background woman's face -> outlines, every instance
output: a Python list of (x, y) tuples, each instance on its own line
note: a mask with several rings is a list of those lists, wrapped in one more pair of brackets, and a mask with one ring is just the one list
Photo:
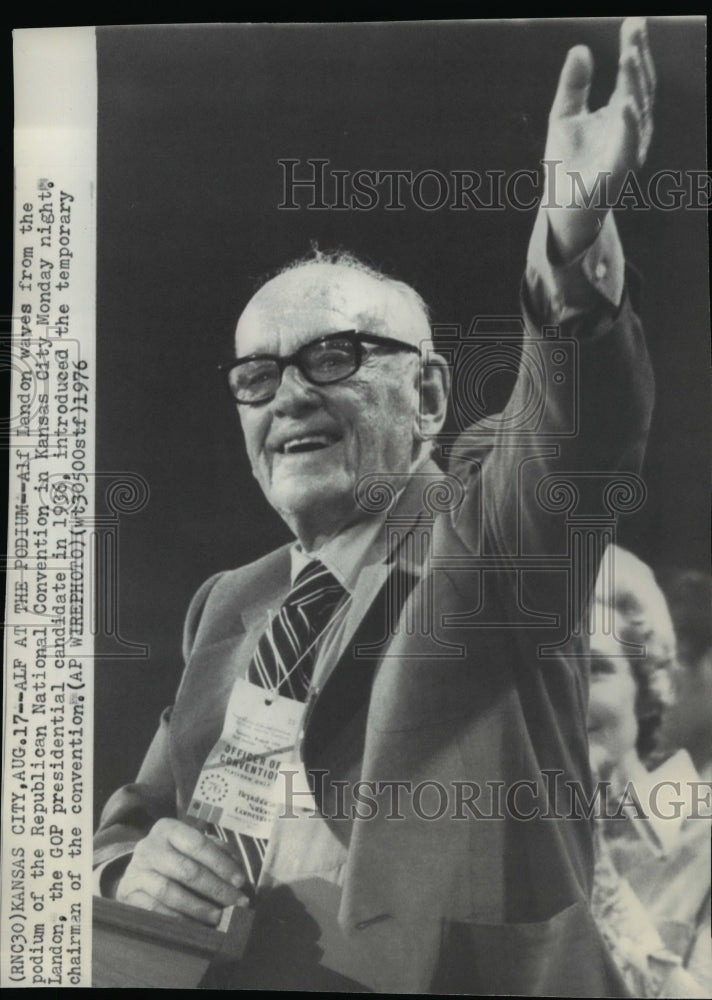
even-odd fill
[(605, 780), (628, 753), (635, 749), (638, 733), (638, 723), (635, 711), (637, 687), (629, 660), (623, 655), (619, 642), (612, 636), (597, 632), (591, 639), (591, 668), (589, 702), (587, 718), (590, 760), (593, 773), (597, 778)]

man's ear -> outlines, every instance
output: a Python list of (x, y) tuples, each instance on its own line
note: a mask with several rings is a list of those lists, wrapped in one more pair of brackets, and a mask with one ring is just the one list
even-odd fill
[(427, 357), (421, 365), (419, 373), (419, 399), (416, 437), (423, 441), (431, 439), (440, 432), (445, 420), (450, 389), (450, 370), (444, 358), (435, 352), (428, 352)]

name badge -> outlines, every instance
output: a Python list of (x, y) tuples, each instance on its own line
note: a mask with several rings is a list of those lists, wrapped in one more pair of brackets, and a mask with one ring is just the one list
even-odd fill
[(294, 770), (295, 749), (305, 708), (303, 703), (267, 690), (244, 679), (238, 679), (232, 690), (221, 735), (208, 757), (198, 779), (188, 814), (202, 821), (215, 824), (239, 834), (246, 834), (259, 838), (269, 838), (277, 808), (284, 795), (284, 778), (278, 779), (282, 768)]

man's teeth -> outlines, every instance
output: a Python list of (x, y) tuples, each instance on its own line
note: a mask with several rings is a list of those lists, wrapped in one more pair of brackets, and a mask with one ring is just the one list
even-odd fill
[(283, 449), (285, 454), (297, 451), (305, 451), (329, 446), (331, 439), (325, 435), (311, 435), (286, 442)]

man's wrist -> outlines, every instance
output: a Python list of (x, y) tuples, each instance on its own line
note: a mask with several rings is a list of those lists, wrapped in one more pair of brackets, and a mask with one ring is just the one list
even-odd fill
[(558, 256), (558, 263), (565, 265), (572, 262), (592, 245), (603, 227), (608, 210), (597, 210), (571, 207), (553, 207), (546, 210), (550, 233)]
[(619, 307), (623, 296), (625, 277), (625, 261), (612, 212), (604, 213), (602, 224), (594, 239), (571, 260), (563, 261), (556, 245), (548, 210), (541, 207), (537, 216), (528, 250), (526, 277), (536, 315), (546, 322), (562, 322), (580, 313), (609, 306), (612, 313)]

